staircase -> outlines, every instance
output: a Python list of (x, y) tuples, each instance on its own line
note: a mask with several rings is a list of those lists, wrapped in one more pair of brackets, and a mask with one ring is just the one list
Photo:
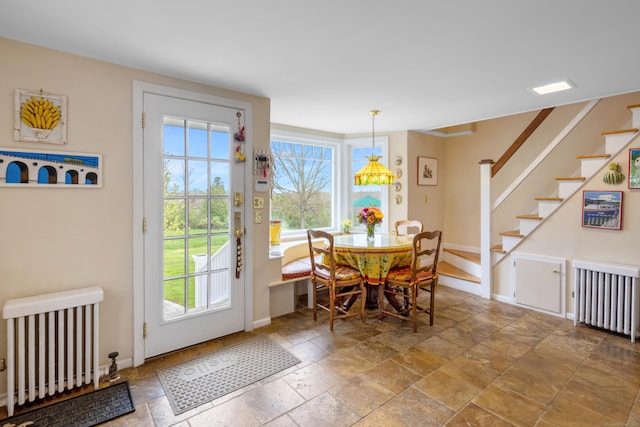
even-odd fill
[(443, 285), (475, 294), (479, 293), (481, 271), (480, 270), (480, 254), (467, 251), (445, 248), (443, 251), (443, 261), (438, 263), (438, 267), (439, 283)]
[[(580, 176), (555, 178), (557, 185), (557, 193), (548, 197), (536, 197), (537, 211), (532, 213), (522, 214), (516, 216), (519, 223), (519, 229), (500, 232), (502, 243), (491, 247), (493, 266), (513, 250), (523, 241), (565, 202), (595, 175), (602, 172), (610, 160), (618, 154), (633, 140), (639, 135), (640, 121), (640, 104), (626, 107), (632, 112), (632, 128), (628, 129), (602, 132), (605, 142), (604, 153), (592, 155), (581, 155), (576, 157), (580, 162)], [(477, 294), (480, 292), (481, 262), (479, 253), (445, 248), (443, 254), (443, 260), (438, 266), (439, 282), (447, 286)]]

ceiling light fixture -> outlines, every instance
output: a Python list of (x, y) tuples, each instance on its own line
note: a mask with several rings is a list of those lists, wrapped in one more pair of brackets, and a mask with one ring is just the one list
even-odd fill
[(394, 183), (394, 173), (378, 162), (381, 157), (374, 154), (375, 146), (375, 117), (379, 112), (379, 110), (371, 110), (370, 113), (372, 116), (372, 156), (364, 156), (370, 161), (354, 175), (354, 179), (355, 185), (389, 185)]
[(574, 86), (568, 81), (561, 81), (559, 82), (551, 83), (549, 84), (533, 88), (532, 89), (536, 94), (540, 95), (544, 95), (573, 88)]

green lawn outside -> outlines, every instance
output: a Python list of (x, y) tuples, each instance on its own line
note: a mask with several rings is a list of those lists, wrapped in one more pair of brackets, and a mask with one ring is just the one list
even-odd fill
[[(193, 274), (195, 267), (192, 255), (201, 254), (207, 254), (207, 235), (202, 233), (202, 237), (194, 237), (199, 232), (195, 231), (191, 234), (189, 241), (189, 250), (185, 252), (185, 243), (186, 239), (182, 238), (167, 240), (164, 243), (164, 277), (176, 277), (176, 279), (164, 280), (164, 299), (183, 305), (185, 294), (184, 280), (188, 280), (188, 307), (191, 308), (195, 307), (195, 277), (186, 275), (185, 266), (185, 258), (188, 258), (188, 265), (189, 273)], [(214, 253), (228, 241), (228, 235), (211, 236), (211, 254)], [(165, 235), (170, 238), (170, 233)]]

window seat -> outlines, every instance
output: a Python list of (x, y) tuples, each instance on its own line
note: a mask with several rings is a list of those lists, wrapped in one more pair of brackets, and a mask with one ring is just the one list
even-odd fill
[[(272, 277), (268, 284), (270, 291), (270, 313), (271, 317), (277, 317), (295, 311), (296, 303), (299, 295), (305, 294), (310, 295), (308, 288), (311, 269), (311, 262), (309, 256), (308, 243), (305, 241), (286, 245), (281, 251), (279, 277)], [(277, 259), (272, 258), (273, 262)]]

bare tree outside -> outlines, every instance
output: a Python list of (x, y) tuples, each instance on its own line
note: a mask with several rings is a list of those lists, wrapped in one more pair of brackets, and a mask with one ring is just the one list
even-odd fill
[(294, 143), (279, 141), (272, 141), (271, 145), (275, 164), (275, 174), (271, 217), (282, 221), (283, 229), (295, 230), (300, 229), (330, 227), (332, 223), (332, 199), (331, 195), (332, 177), (333, 148), (325, 146)]

